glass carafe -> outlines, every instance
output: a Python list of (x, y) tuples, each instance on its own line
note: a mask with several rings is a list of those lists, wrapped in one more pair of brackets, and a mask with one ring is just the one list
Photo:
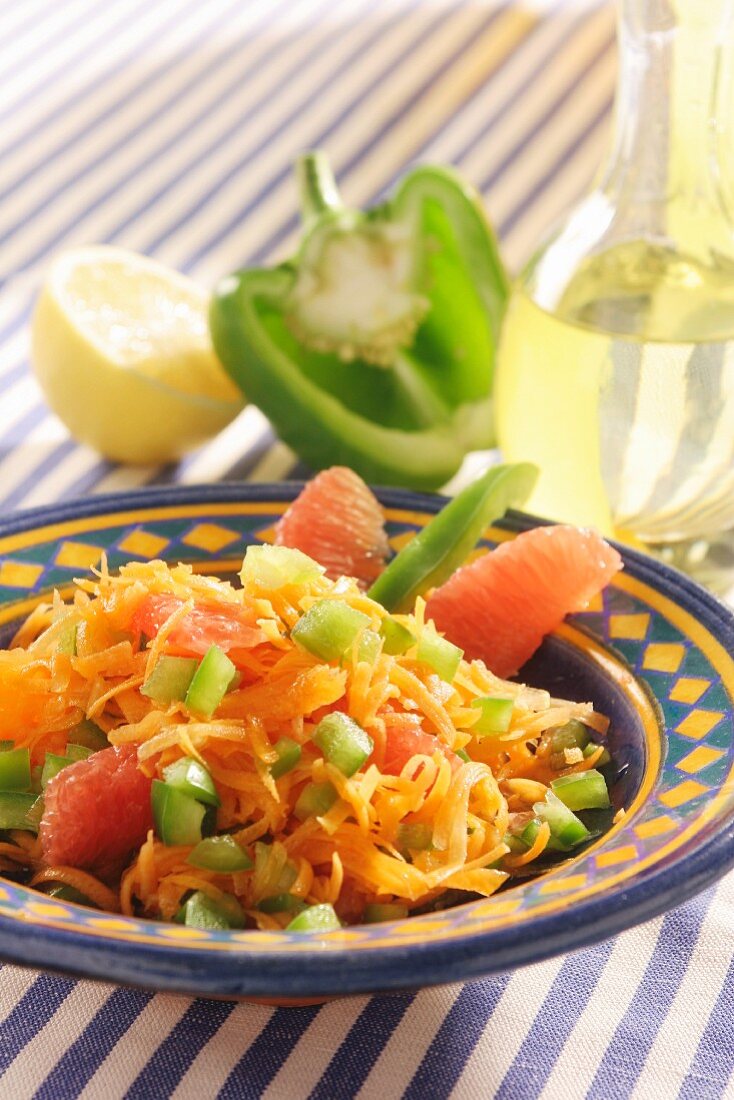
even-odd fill
[[(712, 544), (734, 529), (734, 0), (621, 0), (619, 20), (619, 73), (611, 153), (594, 188), (532, 258), (515, 287), (503, 329), (496, 392), (499, 443), (507, 458), (537, 461), (542, 473), (529, 510), (556, 519), (595, 525), (609, 533), (626, 532), (685, 567), (702, 562)], [(702, 579), (715, 579), (709, 567)]]

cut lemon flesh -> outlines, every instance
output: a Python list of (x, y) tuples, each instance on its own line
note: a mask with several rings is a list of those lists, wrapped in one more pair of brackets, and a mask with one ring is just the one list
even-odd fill
[(53, 265), (38, 300), (31, 327), (33, 367), (50, 406), (79, 441), (88, 444), (112, 460), (133, 463), (160, 463), (174, 460), (224, 428), (243, 408), (243, 397), (221, 367), (213, 351), (207, 321), (209, 294), (191, 280), (144, 256), (113, 247), (96, 246), (63, 253)]

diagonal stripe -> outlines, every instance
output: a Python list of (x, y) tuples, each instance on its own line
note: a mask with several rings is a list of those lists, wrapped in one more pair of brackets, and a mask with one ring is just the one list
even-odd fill
[(588, 1092), (589, 1100), (603, 1100), (623, 1082), (626, 1090), (631, 1093), (657, 1033), (663, 1022), (688, 967), (707, 907), (707, 902), (699, 900), (667, 914), (662, 921), (660, 935), (654, 952), (628, 1009), (622, 1018)]
[(213, 1097), (217, 1095), (242, 1054), (258, 1037), (275, 1012), (273, 1008), (251, 1004), (236, 1004), (231, 1014), (193, 1061), (172, 1094), (172, 1100), (189, 1100), (193, 1097)]
[(321, 1006), (314, 1007), (277, 1009), (255, 1041), (233, 1068), (218, 1094), (218, 1100), (259, 1100), (263, 1092), (277, 1072), (283, 1060), (289, 1056), (294, 1046), (321, 1010)]
[(17, 1003), (28, 991), (36, 978), (36, 974), (32, 971), (7, 965), (3, 965), (0, 972), (0, 1029), (4, 1022), (14, 1010)]
[[(731, 1014), (734, 1001), (734, 959), (730, 964), (721, 990), (711, 1009), (707, 1023), (700, 1036), (695, 1055), (680, 1089), (679, 1100), (701, 1100), (705, 1097), (715, 1100), (723, 1096), (734, 1097), (734, 1045), (731, 1034)], [(731, 936), (731, 916), (729, 912), (726, 924), (726, 938)]]
[(41, 974), (24, 994), (0, 1025), (0, 1075), (4, 1073), (25, 1047), (53, 1016), (73, 990), (76, 983), (69, 979), (64, 979), (49, 975)]
[(62, 1055), (35, 1094), (34, 1100), (55, 1100), (62, 1095), (78, 1095), (121, 1037), (151, 1000), (153, 995), (140, 990), (116, 989), (84, 1029), (81, 1035)]
[(198, 1053), (216, 1033), (233, 1011), (234, 1003), (195, 999), (149, 1060), (125, 1094), (126, 1100), (149, 1100), (153, 1096), (169, 1096)]
[(319, 1081), (310, 1094), (309, 1100), (352, 1100), (357, 1089), (362, 1085), (394, 1029), (402, 1019), (413, 998), (409, 995), (374, 996), (363, 1010), (329, 1063)]

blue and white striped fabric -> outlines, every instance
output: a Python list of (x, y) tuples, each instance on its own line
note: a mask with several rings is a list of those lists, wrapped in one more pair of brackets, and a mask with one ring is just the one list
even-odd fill
[[(112, 466), (73, 442), (46, 409), (28, 368), (27, 321), (47, 260), (63, 246), (103, 240), (149, 253), (207, 283), (236, 266), (286, 255), (297, 232), (290, 160), (303, 147), (323, 146), (330, 154), (348, 199), (359, 205), (374, 200), (415, 159), (454, 162), (481, 188), (511, 264), (531, 252), (540, 232), (583, 190), (603, 150), (614, 77), (613, 10), (605, 3), (502, 3), (490, 0), (170, 0), (0, 0), (0, 507), (6, 510), (152, 482), (280, 478), (291, 472), (295, 460), (253, 408), (209, 445), (174, 468), (134, 470)], [(734, 966), (734, 877), (717, 888), (658, 920), (598, 947), (491, 980), (404, 995), (354, 999), (313, 1008), (277, 1009), (152, 994), (40, 974), (5, 965), (0, 970), (0, 1098), (210, 1097), (294, 1100), (488, 1098), (555, 1100), (734, 1096)]]

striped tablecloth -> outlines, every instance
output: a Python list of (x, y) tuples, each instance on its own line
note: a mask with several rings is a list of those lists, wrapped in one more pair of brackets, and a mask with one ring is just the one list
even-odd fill
[[(136, 470), (115, 467), (73, 442), (46, 409), (28, 368), (27, 319), (48, 259), (64, 245), (104, 240), (149, 253), (207, 283), (236, 266), (287, 254), (297, 231), (290, 163), (298, 150), (319, 145), (330, 153), (348, 199), (358, 205), (375, 199), (414, 160), (454, 162), (481, 188), (511, 265), (527, 256), (544, 227), (584, 188), (604, 148), (615, 68), (613, 13), (608, 5), (499, 3), (488, 0), (22, 0), (3, 0), (0, 10), (0, 504), (5, 510), (141, 484), (286, 477), (295, 462), (254, 408), (214, 441), (176, 467)], [(125, 990), (2, 966), (0, 973), (0, 1097), (281, 1098), (507, 1098), (706, 1098), (733, 1095), (734, 877), (675, 912), (592, 949), (490, 980), (396, 996), (361, 998), (305, 1009), (274, 1009)]]

